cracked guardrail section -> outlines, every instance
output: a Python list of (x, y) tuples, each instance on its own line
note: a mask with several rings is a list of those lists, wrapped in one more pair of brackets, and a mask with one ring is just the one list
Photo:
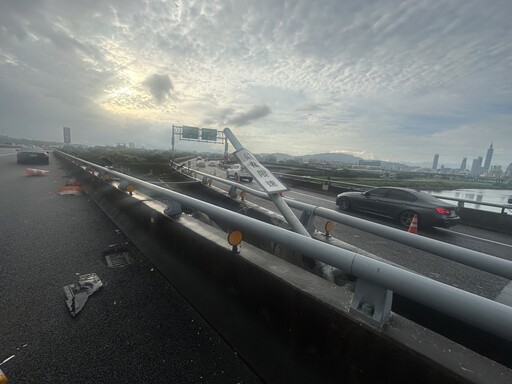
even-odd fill
[[(428, 382), (508, 382), (512, 377), (510, 370), (393, 314), (383, 328), (376, 328), (348, 312), (353, 294), (245, 243), (240, 254), (233, 254), (229, 245), (225, 242), (226, 234), (220, 230), (203, 224), (185, 215), (171, 219), (163, 213), (166, 205), (138, 194), (131, 195), (100, 179), (95, 173), (76, 167), (76, 171), (86, 191), (131, 239), (153, 261), (229, 342), (237, 347), (244, 358), (268, 381), (307, 382), (334, 382), (343, 377), (350, 381), (367, 382), (389, 381), (398, 376), (415, 382), (419, 377)], [(407, 278), (417, 277), (401, 273), (405, 280), (398, 279), (389, 265), (281, 229), (272, 226), (275, 240), (326, 262), (334, 261), (340, 267), (356, 275), (401, 291), (414, 290), (426, 283), (433, 296), (439, 295), (440, 283), (419, 279), (414, 283)], [(235, 219), (241, 229), (267, 235), (263, 224), (246, 217)], [(471, 294), (450, 290), (452, 304), (464, 305)], [(218, 207), (201, 205), (206, 214), (219, 215)], [(171, 195), (192, 208), (195, 203), (190, 198)], [(498, 314), (494, 325), (505, 326)], [(510, 318), (506, 308), (502, 313), (503, 321)], [(241, 216), (232, 212), (225, 214), (230, 218)], [(137, 179), (124, 176), (132, 183)]]

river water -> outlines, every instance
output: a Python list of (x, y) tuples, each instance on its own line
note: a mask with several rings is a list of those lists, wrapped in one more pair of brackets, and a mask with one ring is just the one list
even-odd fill
[[(478, 203), (478, 202), (499, 204), (506, 205), (509, 198), (512, 198), (512, 190), (477, 189), (460, 189), (456, 190), (428, 191), (423, 191), (425, 192), (436, 195), (475, 201), (475, 204), (465, 203), (465, 207), (479, 209), (494, 212), (501, 212), (501, 208), (486, 206)], [(445, 201), (453, 204), (457, 204), (457, 201), (445, 200)]]

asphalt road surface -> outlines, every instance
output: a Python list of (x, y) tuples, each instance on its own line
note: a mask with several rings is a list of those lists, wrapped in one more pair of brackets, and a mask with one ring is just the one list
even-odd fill
[[(128, 243), (129, 254), (133, 263), (122, 268), (109, 268), (102, 253), (108, 246), (129, 241), (88, 197), (60, 196), (56, 191), (68, 179), (58, 160), (51, 156), (49, 166), (27, 166), (51, 171), (47, 176), (29, 177), (24, 175), (25, 166), (17, 165), (14, 149), (0, 149), (0, 367), (12, 383), (254, 383), (261, 382), (238, 356), (135, 247)], [(83, 310), (75, 317), (71, 316), (66, 305), (63, 287), (76, 282), (77, 274), (96, 273), (103, 282), (103, 287), (89, 298)]]
[[(507, 279), (487, 273), (399, 243), (341, 224), (335, 223), (332, 236), (411, 270), (438, 281), (454, 286), (490, 299), (496, 299), (501, 302), (512, 306), (512, 283)], [(512, 236), (472, 227), (462, 225), (458, 225), (449, 229), (436, 229), (428, 231), (421, 231), (419, 235), (428, 237), (465, 248), (474, 250), (512, 261)], [(284, 193), (285, 197), (335, 210), (341, 213), (335, 203), (335, 197), (318, 192), (293, 188)], [(353, 216), (388, 226), (401, 229), (398, 224), (390, 220), (358, 212), (341, 212)], [(248, 194), (246, 200), (277, 212), (276, 208), (272, 202), (252, 196)], [(225, 176), (225, 171), (219, 168), (208, 167), (199, 170), (221, 177)], [(323, 230), (325, 223), (325, 219), (317, 217), (315, 223), (317, 230)], [(243, 180), (242, 184), (255, 189), (260, 189), (256, 181), (248, 182)], [(213, 182), (214, 186), (226, 191), (230, 188), (219, 182)], [(302, 214), (299, 210), (294, 210), (298, 218)]]

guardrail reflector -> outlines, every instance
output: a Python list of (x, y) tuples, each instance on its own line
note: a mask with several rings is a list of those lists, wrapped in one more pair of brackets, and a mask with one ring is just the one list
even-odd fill
[(240, 252), (240, 243), (241, 243), (243, 239), (243, 235), (241, 231), (237, 230), (230, 232), (228, 236), (228, 243), (232, 246), (232, 250), (235, 254)]

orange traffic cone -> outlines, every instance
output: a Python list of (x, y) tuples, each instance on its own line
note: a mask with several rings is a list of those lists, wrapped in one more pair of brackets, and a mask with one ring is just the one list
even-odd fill
[(48, 173), (50, 172), (50, 171), (38, 169), (28, 168), (27, 167), (25, 171), (27, 176), (44, 176)]
[(417, 228), (418, 226), (418, 221), (417, 214), (414, 214), (413, 218), (412, 219), (409, 227), (408, 230), (409, 233), (418, 234)]
[(64, 186), (60, 188), (59, 189), (58, 193), (61, 195), (70, 195), (81, 196), (82, 194), (82, 188), (81, 190), (80, 186), (74, 186), (70, 185), (72, 186)]

